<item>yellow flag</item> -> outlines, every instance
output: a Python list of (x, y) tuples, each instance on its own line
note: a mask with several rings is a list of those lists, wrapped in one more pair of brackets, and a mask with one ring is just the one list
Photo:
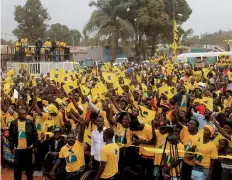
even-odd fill
[(9, 83), (5, 83), (4, 86), (4, 90), (5, 94), (9, 94), (11, 89), (11, 88)]
[(202, 69), (204, 77), (207, 78), (208, 73), (212, 70), (208, 68), (204, 68)]
[(126, 78), (124, 78), (123, 81), (124, 81), (124, 85), (130, 85), (131, 81), (130, 79)]
[(174, 95), (171, 91), (169, 87), (167, 85), (163, 85), (163, 86), (159, 88), (159, 94), (161, 95), (162, 94), (166, 95), (168, 99), (171, 99)]
[(113, 88), (114, 88), (118, 95), (122, 95), (124, 91), (118, 82), (117, 82), (113, 84)]
[(28, 105), (31, 99), (32, 99), (30, 95), (28, 93), (27, 96), (27, 103)]
[(90, 91), (90, 89), (83, 85), (80, 85), (80, 87), (82, 94), (86, 96), (89, 95)]
[(100, 95), (102, 92), (98, 90), (100, 89), (96, 87), (95, 87), (91, 89), (92, 98), (93, 97)]
[(102, 73), (104, 80), (108, 83), (112, 83), (112, 84), (116, 82), (117, 78), (115, 74), (113, 73)]
[(76, 82), (72, 81), (72, 82), (64, 84), (63, 87), (66, 93), (68, 94), (73, 90), (77, 88)]
[(139, 83), (141, 83), (141, 78), (142, 80), (141, 76), (137, 75), (136, 74), (136, 78)]
[(121, 72), (121, 70), (116, 66), (115, 66), (112, 68), (113, 72), (115, 72), (118, 76)]
[(213, 111), (213, 98), (209, 97), (203, 97), (202, 99), (207, 109), (210, 109), (208, 110)]
[(102, 81), (99, 81), (96, 85), (95, 87), (97, 87), (101, 93), (102, 94), (108, 92), (107, 88), (106, 87), (103, 83)]
[(228, 78), (231, 82), (232, 80), (232, 72), (229, 71), (227, 74), (228, 76)]
[(50, 74), (51, 80), (53, 80), (57, 82), (63, 82), (64, 81), (65, 73), (64, 69), (60, 69), (58, 70), (52, 69), (51, 71), (50, 69)]
[(156, 112), (156, 111), (151, 110), (143, 106), (139, 106), (141, 110), (141, 115), (150, 121), (151, 121), (155, 118)]
[(62, 105), (63, 101), (62, 99), (58, 98), (57, 97), (55, 101), (60, 105)]
[(72, 102), (68, 104), (67, 107), (67, 112), (68, 112), (72, 109), (76, 112), (78, 113), (78, 111), (75, 107), (73, 103), (74, 102)]
[(12, 77), (13, 76), (15, 72), (14, 69), (12, 69), (7, 72), (7, 77)]

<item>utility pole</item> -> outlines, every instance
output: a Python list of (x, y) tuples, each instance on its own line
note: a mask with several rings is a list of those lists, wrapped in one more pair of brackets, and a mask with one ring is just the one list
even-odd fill
[(73, 33), (73, 47), (75, 44), (75, 35)]

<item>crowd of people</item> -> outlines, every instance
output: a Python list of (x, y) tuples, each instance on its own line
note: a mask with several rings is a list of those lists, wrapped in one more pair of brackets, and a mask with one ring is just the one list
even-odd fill
[(45, 178), (58, 180), (69, 179), (148, 179), (219, 180), (227, 180), (232, 179), (232, 72), (230, 67), (213, 65), (202, 68), (198, 68), (173, 62), (163, 55), (155, 58), (149, 63), (137, 65), (128, 63), (120, 66), (112, 66), (109, 62), (100, 67), (81, 68), (74, 72), (61, 69), (54, 69), (45, 75), (26, 74), (16, 75), (13, 69), (9, 71), (6, 78), (2, 79), (1, 104), (2, 154), (2, 167), (6, 163), (14, 163), (14, 180), (20, 180), (25, 169), (28, 180), (33, 179), (33, 170), (42, 171)]
[(64, 55), (70, 55), (66, 53), (65, 52), (66, 46), (66, 42), (60, 41), (57, 37), (57, 40), (55, 41), (51, 41), (49, 37), (48, 37), (44, 43), (42, 42), (41, 38), (37, 38), (39, 39), (36, 41), (34, 46), (29, 45), (28, 39), (26, 38), (21, 38), (16, 41), (15, 48), (15, 55), (14, 59), (18, 61), (24, 61), (28, 62), (37, 61), (59, 61), (64, 60)]

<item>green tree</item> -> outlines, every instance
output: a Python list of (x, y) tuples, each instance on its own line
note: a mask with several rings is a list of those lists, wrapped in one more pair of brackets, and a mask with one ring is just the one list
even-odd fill
[(55, 23), (57, 24), (52, 24), (46, 34), (46, 37), (49, 37), (52, 41), (56, 41), (58, 38), (60, 41), (64, 41), (67, 42), (67, 45), (79, 45), (80, 41), (82, 37), (81, 33), (77, 30), (71, 30), (65, 25), (59, 24), (61, 23)]
[(12, 46), (15, 45), (15, 42), (11, 40), (7, 41), (7, 40), (1, 38), (1, 45), (8, 45)]
[(41, 4), (40, 0), (27, 0), (26, 4), (22, 7), (21, 5), (15, 7), (14, 16), (15, 16), (15, 20), (18, 24), (16, 29), (13, 32), (14, 36), (15, 35), (19, 38), (28, 38), (29, 42), (33, 43), (39, 38), (44, 38), (47, 27), (47, 21), (50, 20), (47, 10), (48, 9), (43, 8), (42, 4)]
[(194, 32), (192, 28), (190, 29), (189, 29), (183, 32), (182, 36), (181, 37), (181, 44), (186, 45), (186, 41), (188, 37), (192, 36), (192, 35)]
[(135, 31), (135, 47), (136, 55), (140, 57), (140, 54), (147, 54), (144, 52), (148, 49), (152, 50), (151, 51), (151, 55), (153, 55), (157, 44), (160, 43), (166, 44), (167, 43), (172, 43), (173, 39), (173, 2), (175, 6), (174, 12), (175, 10), (175, 18), (177, 22), (180, 33), (179, 35), (180, 37), (183, 31), (179, 26), (188, 19), (192, 11), (186, 1), (187, 0), (126, 0), (126, 2), (130, 2), (128, 15), (129, 13), (130, 20), (134, 27)]
[(98, 0), (97, 2), (93, 1), (90, 2), (90, 7), (95, 7), (96, 9), (92, 14), (90, 19), (86, 25), (84, 29), (87, 33), (95, 33), (94, 37), (98, 40), (106, 39), (110, 40), (110, 44), (111, 52), (112, 56), (111, 57), (113, 61), (115, 60), (117, 56), (117, 51), (119, 42), (119, 38), (121, 40), (121, 44), (125, 47), (126, 47), (128, 43), (127, 39), (130, 37), (134, 37), (134, 28), (125, 15), (127, 14), (127, 10), (128, 4), (122, 1), (116, 0)]

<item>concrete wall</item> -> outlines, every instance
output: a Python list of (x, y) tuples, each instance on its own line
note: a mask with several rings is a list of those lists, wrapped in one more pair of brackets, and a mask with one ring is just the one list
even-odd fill
[(87, 52), (86, 54), (82, 53), (74, 53), (70, 54), (70, 61), (74, 61), (72, 60), (79, 61), (83, 61), (87, 58), (92, 58), (97, 61), (99, 62), (103, 61), (107, 61), (106, 60), (104, 56), (104, 48), (102, 47), (88, 47)]

